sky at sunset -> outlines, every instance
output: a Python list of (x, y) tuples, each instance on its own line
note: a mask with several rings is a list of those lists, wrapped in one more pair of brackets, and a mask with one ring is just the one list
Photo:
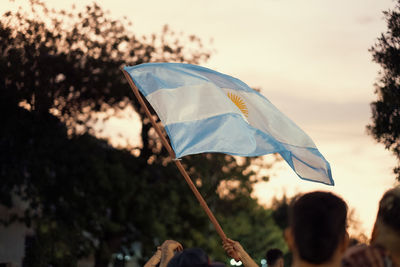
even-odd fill
[[(373, 85), (377, 78), (379, 66), (372, 62), (372, 57), (368, 50), (376, 41), (377, 37), (387, 29), (382, 11), (394, 7), (395, 2), (391, 0), (335, 0), (246, 0), (171, 0), (167, 1), (145, 0), (105, 0), (96, 2), (116, 18), (127, 16), (133, 23), (133, 32), (142, 35), (160, 32), (164, 24), (168, 24), (173, 31), (196, 35), (202, 39), (204, 44), (215, 51), (204, 66), (240, 79), (250, 86), (260, 88), (262, 94), (311, 136), (321, 152), (330, 163), (336, 185), (332, 187), (300, 180), (286, 163), (276, 165), (273, 170), (267, 170), (267, 174), (273, 174), (269, 182), (257, 184), (255, 194), (261, 202), (268, 205), (274, 196), (280, 196), (285, 192), (290, 196), (296, 193), (318, 189), (329, 190), (341, 195), (356, 212), (362, 224), (362, 229), (369, 235), (376, 215), (378, 202), (384, 191), (395, 184), (395, 177), (391, 170), (397, 163), (394, 156), (366, 134), (366, 126), (370, 121), (371, 114), (369, 103), (375, 99)], [(121, 131), (134, 140), (139, 132), (132, 121), (122, 122), (116, 119), (110, 121), (106, 128)], [(46, 1), (50, 7), (65, 8), (74, 3), (79, 7), (93, 1), (68, 1), (50, 0)], [(12, 4), (6, 4), (0, 11), (5, 9)]]

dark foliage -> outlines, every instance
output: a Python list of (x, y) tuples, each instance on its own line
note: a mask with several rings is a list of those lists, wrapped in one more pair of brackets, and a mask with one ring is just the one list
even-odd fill
[[(129, 255), (142, 264), (164, 239), (178, 239), (185, 247), (198, 246), (208, 251), (212, 257), (222, 261), (226, 260), (219, 238), (174, 165), (153, 134), (153, 129), (131, 94), (129, 87), (120, 70), (121, 66), (160, 61), (199, 63), (210, 57), (197, 37), (177, 35), (166, 26), (160, 34), (140, 38), (129, 31), (129, 22), (125, 20), (113, 20), (96, 4), (89, 5), (83, 12), (73, 10), (69, 12), (49, 10), (40, 1), (31, 1), (31, 12), (7, 12), (0, 18), (0, 124), (0, 204), (11, 209), (9, 216), (1, 219), (3, 226), (19, 220), (34, 230), (35, 235), (30, 238), (24, 263), (28, 266), (75, 266), (78, 260), (94, 254), (96, 266), (107, 266), (115, 252)], [(239, 164), (234, 157), (221, 154), (203, 154), (184, 158), (183, 163), (230, 237), (240, 240), (252, 256), (261, 257), (269, 245), (285, 249), (280, 229), (275, 225), (270, 211), (258, 205), (251, 195), (253, 183), (260, 179), (250, 168), (252, 160), (246, 159)], [(91, 126), (96, 113), (123, 109), (129, 105), (138, 113), (142, 124), (140, 153), (133, 155), (130, 150), (113, 148), (107, 141), (94, 138), (95, 130)]]
[[(393, 152), (398, 159), (400, 159), (400, 1), (397, 1), (396, 7), (392, 10), (384, 11), (388, 27), (386, 32), (381, 34), (376, 44), (370, 50), (373, 56), (373, 60), (377, 63), (381, 65), (382, 69), (379, 80), (375, 86), (378, 99), (371, 104), (372, 112), (372, 124), (368, 126), (369, 133), (379, 142), (383, 143), (387, 149)], [(400, 165), (393, 170), (400, 182)]]

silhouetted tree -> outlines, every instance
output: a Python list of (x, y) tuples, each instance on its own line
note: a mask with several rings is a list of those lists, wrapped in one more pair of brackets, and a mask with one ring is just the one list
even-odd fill
[[(34, 244), (39, 245), (46, 256), (36, 262), (40, 267), (47, 264), (41, 260), (55, 263), (70, 257), (72, 261), (95, 251), (97, 266), (107, 265), (112, 253), (119, 249), (125, 239), (128, 244), (132, 239), (142, 243), (144, 252), (154, 245), (154, 236), (162, 236), (146, 220), (156, 220), (144, 211), (158, 209), (144, 205), (151, 200), (138, 192), (150, 192), (153, 188), (142, 189), (147, 184), (141, 181), (152, 181), (155, 177), (168, 178), (166, 163), (162, 165), (156, 140), (152, 140), (151, 127), (136, 103), (129, 99), (130, 89), (120, 70), (122, 66), (158, 61), (171, 61), (197, 63), (208, 58), (209, 54), (201, 46), (200, 40), (195, 36), (188, 37), (177, 35), (165, 26), (160, 34), (147, 37), (137, 37), (126, 28), (131, 24), (127, 21), (111, 19), (98, 5), (92, 4), (83, 11), (50, 11), (42, 1), (31, 1), (30, 13), (21, 10), (7, 12), (0, 18), (0, 91), (2, 132), (0, 143), (2, 150), (1, 159), (1, 204), (13, 207), (13, 199), (16, 195), (28, 204), (24, 213), (2, 220), (5, 224), (21, 219), (29, 226), (32, 221), (37, 235)], [(130, 152), (115, 152), (105, 143), (84, 133), (94, 133), (88, 122), (93, 119), (94, 112), (121, 109), (131, 104), (141, 117), (143, 145), (139, 156), (134, 158)], [(152, 155), (152, 164), (147, 162)], [(155, 188), (164, 188), (158, 183)], [(154, 203), (160, 200), (154, 197)], [(130, 164), (124, 165), (126, 159)]]
[[(199, 63), (210, 57), (196, 36), (178, 36), (166, 26), (159, 35), (139, 38), (128, 30), (129, 21), (112, 19), (96, 4), (89, 5), (84, 12), (48, 10), (44, 3), (35, 0), (31, 2), (32, 12), (7, 12), (0, 19), (0, 124), (0, 204), (12, 208), (16, 196), (26, 204), (22, 214), (16, 213), (0, 221), (5, 225), (20, 220), (35, 230), (35, 237), (31, 239), (25, 261), (30, 266), (75, 266), (78, 259), (91, 254), (95, 256), (96, 266), (107, 266), (113, 253), (119, 252), (136, 256), (142, 263), (165, 238), (179, 239), (187, 248), (193, 245), (204, 247), (215, 259), (224, 260), (219, 238), (201, 208), (154, 135), (151, 126), (136, 101), (129, 99), (130, 89), (120, 70), (123, 65), (133, 65), (147, 62), (164, 61)], [(227, 225), (227, 235), (237, 239), (248, 233), (247, 241), (258, 240), (257, 247), (253, 244), (248, 251), (258, 253), (263, 244), (282, 244), (281, 231), (271, 223), (271, 212), (259, 206), (251, 197), (252, 185), (260, 178), (249, 167), (253, 159), (245, 159), (240, 163), (232, 156), (221, 154), (204, 154), (184, 158), (183, 162), (217, 217)], [(105, 141), (94, 138), (91, 123), (96, 117), (95, 112), (123, 109), (131, 104), (140, 117), (142, 125), (140, 154), (136, 155), (125, 149), (115, 149)], [(257, 232), (249, 231), (249, 224), (254, 224)], [(234, 187), (226, 187), (225, 182), (232, 182)], [(229, 212), (228, 207), (238, 212)]]
[[(381, 65), (382, 69), (379, 80), (375, 86), (378, 99), (371, 104), (372, 112), (372, 124), (368, 126), (369, 133), (379, 142), (383, 143), (387, 149), (391, 151), (400, 159), (400, 1), (397, 1), (397, 4), (393, 10), (383, 12), (385, 15), (388, 27), (387, 31), (381, 34), (377, 42), (370, 50), (373, 56), (373, 60), (377, 63)], [(400, 165), (393, 170), (397, 174), (397, 178), (400, 182)]]

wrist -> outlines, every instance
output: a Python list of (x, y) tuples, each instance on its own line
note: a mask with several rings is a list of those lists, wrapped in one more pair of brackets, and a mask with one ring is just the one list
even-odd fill
[(157, 250), (154, 254), (152, 258), (153, 258), (154, 261), (159, 262), (161, 259), (162, 254), (160, 249), (157, 249)]
[(245, 250), (241, 247), (239, 247), (235, 249), (239, 257), (242, 259), (246, 258), (248, 255)]

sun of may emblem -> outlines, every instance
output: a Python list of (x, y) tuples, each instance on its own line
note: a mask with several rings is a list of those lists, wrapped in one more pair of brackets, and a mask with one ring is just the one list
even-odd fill
[(243, 99), (239, 96), (233, 93), (230, 92), (229, 91), (227, 95), (233, 103), (237, 106), (246, 118), (248, 118), (248, 109)]

